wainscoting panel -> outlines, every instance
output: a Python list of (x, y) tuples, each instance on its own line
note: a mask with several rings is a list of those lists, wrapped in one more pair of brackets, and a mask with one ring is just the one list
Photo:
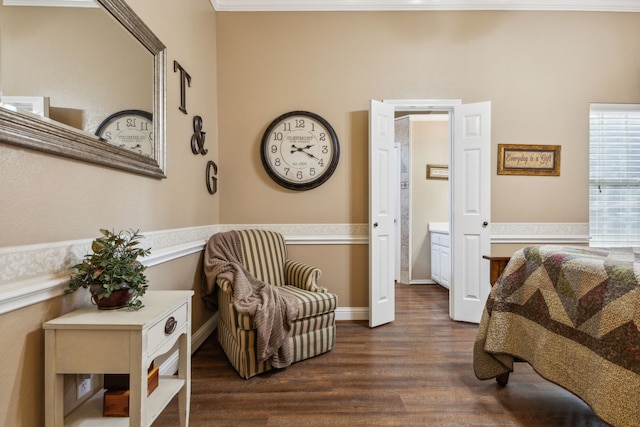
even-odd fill
[[(62, 295), (73, 266), (89, 251), (93, 237), (89, 239), (0, 248), (0, 314), (15, 310)], [(296, 245), (335, 245), (368, 244), (368, 224), (220, 224), (207, 226), (144, 232), (143, 246), (152, 248), (152, 254), (141, 261), (149, 267), (202, 251), (209, 237), (216, 232), (251, 228), (268, 229), (282, 233), (288, 243)], [(491, 243), (531, 243), (588, 244), (588, 224), (580, 223), (493, 223)], [(336, 313), (343, 320), (367, 318), (367, 307), (341, 307)]]
[(491, 226), (491, 244), (507, 244), (511, 243), (522, 244), (569, 244), (584, 245), (589, 243), (589, 223), (493, 223)]
[[(0, 314), (15, 310), (62, 295), (72, 272), (71, 267), (79, 262), (89, 250), (93, 238), (89, 239), (0, 248)], [(283, 234), (288, 243), (295, 244), (368, 244), (367, 224), (246, 224), (238, 225), (226, 224), (199, 227), (143, 232), (142, 246), (152, 248), (151, 255), (142, 259), (142, 263), (150, 267), (204, 250), (205, 245), (210, 236), (217, 232), (239, 229), (256, 228), (274, 230)]]

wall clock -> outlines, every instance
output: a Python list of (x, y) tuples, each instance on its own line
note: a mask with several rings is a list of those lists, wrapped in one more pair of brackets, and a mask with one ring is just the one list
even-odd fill
[(336, 169), (339, 158), (339, 143), (335, 131), (327, 121), (318, 115), (307, 111), (293, 111), (284, 114), (273, 120), (263, 135), (261, 145), (261, 159), (266, 171), (275, 182), (286, 188), (294, 190), (307, 190), (317, 187), (327, 181)]
[(106, 118), (100, 125), (96, 131), (96, 135), (108, 143), (137, 153), (149, 157), (153, 157), (154, 153), (152, 114), (141, 110), (124, 110), (115, 113)]

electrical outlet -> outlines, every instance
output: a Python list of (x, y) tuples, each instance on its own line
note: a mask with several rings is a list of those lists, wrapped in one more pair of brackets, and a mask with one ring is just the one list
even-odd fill
[(90, 374), (76, 374), (76, 380), (77, 394), (76, 399), (80, 399), (84, 396), (91, 391), (92, 375)]

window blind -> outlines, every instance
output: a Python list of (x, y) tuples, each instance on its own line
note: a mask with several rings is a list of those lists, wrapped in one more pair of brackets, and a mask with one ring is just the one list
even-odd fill
[(601, 247), (613, 247), (640, 246), (640, 104), (591, 104), (590, 109), (589, 187), (589, 212), (590, 246)]

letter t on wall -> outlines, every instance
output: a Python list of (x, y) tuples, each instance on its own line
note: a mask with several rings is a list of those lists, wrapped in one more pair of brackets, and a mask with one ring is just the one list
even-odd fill
[(191, 87), (191, 77), (186, 71), (178, 62), (174, 60), (174, 72), (180, 71), (180, 95), (181, 103), (178, 109), (187, 115), (186, 104), (186, 86)]

